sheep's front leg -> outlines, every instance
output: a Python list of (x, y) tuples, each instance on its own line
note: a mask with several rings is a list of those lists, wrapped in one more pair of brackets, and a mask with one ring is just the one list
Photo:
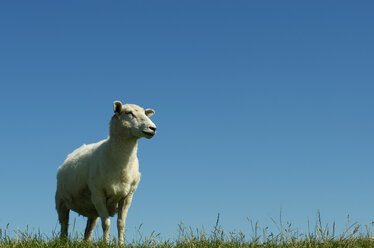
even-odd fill
[(121, 245), (125, 244), (124, 243), (124, 233), (125, 229), (126, 221), (128, 210), (131, 204), (133, 195), (132, 193), (120, 200), (118, 208), (119, 209), (118, 214), (117, 224), (118, 234), (118, 243)]
[(106, 205), (106, 198), (104, 194), (100, 192), (98, 193), (92, 194), (92, 201), (101, 219), (103, 232), (103, 237), (105, 242), (108, 243), (109, 243), (109, 237), (110, 221), (108, 211)]

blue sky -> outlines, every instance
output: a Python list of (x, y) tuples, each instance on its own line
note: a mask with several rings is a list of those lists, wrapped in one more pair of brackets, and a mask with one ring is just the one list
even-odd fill
[[(139, 156), (142, 179), (134, 198), (127, 222), (128, 240), (133, 239), (135, 227), (141, 225), (145, 234), (155, 230), (167, 238), (177, 234), (177, 224), (182, 221), (189, 225), (211, 229), (219, 212), (225, 230), (239, 230), (250, 234), (250, 227), (246, 218), (257, 220), (264, 226), (273, 224), (269, 218), (277, 218), (282, 205), (283, 217), (305, 232), (308, 219), (313, 221), (319, 208), (324, 222), (335, 222), (344, 230), (347, 215), (364, 225), (374, 220), (373, 174), (374, 170), (374, 112), (374, 65), (374, 3), (370, 1), (163, 1), (1, 1), (0, 6), (0, 107), (1, 113), (0, 170), (0, 229), (10, 223), (10, 229), (29, 227), (49, 235), (58, 226), (54, 203), (57, 168), (69, 153), (82, 144), (96, 142), (107, 137), (109, 120), (112, 115), (112, 101), (118, 100), (156, 109), (156, 114), (152, 119), (158, 127), (158, 133), (152, 140), (139, 140)], [(71, 224), (76, 217), (78, 230), (83, 232), (84, 218), (71, 214)], [(110, 230), (116, 234), (115, 220)]]

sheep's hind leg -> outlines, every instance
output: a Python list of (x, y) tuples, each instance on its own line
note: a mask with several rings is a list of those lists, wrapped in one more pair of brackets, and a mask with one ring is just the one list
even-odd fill
[(89, 218), (87, 219), (87, 223), (84, 235), (84, 239), (87, 241), (91, 242), (92, 240), (92, 234), (93, 230), (95, 227), (97, 223), (98, 219), (98, 217), (94, 218)]
[(63, 202), (59, 202), (61, 203), (57, 205), (58, 218), (61, 225), (61, 226), (60, 238), (67, 238), (68, 236), (68, 229), (69, 215), (70, 209), (67, 208)]

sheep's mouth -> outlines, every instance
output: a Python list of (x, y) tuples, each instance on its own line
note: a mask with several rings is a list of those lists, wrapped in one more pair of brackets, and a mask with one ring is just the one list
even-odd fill
[(154, 133), (144, 131), (142, 131), (143, 133), (149, 136), (153, 136), (156, 134)]

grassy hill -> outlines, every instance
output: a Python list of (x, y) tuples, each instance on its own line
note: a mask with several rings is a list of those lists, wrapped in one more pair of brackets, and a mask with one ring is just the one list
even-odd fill
[[(203, 248), (207, 247), (222, 248), (247, 247), (257, 247), (261, 248), (270, 247), (275, 248), (292, 247), (296, 248), (329, 247), (335, 247), (339, 248), (348, 247), (374, 247), (374, 239), (369, 225), (361, 225), (357, 223), (351, 223), (342, 234), (335, 234), (335, 224), (331, 225), (330, 229), (328, 225), (323, 225), (318, 215), (317, 221), (313, 230), (308, 233), (300, 233), (292, 227), (290, 223), (283, 224), (274, 222), (279, 232), (277, 233), (270, 232), (268, 227), (260, 228), (257, 223), (250, 221), (252, 232), (248, 238), (243, 232), (225, 232), (223, 228), (219, 223), (219, 214), (214, 229), (208, 232), (185, 226), (182, 222), (178, 227), (178, 238), (175, 240), (162, 240), (159, 235), (154, 232), (148, 237), (142, 236), (139, 240), (126, 243), (126, 247), (142, 248), (157, 247)], [(89, 243), (82, 241), (82, 235), (76, 235), (68, 240), (60, 240), (56, 235), (49, 237), (41, 233), (31, 234), (27, 231), (13, 231), (11, 236), (11, 232), (8, 228), (0, 229), (0, 248), (17, 247), (23, 248), (64, 247), (80, 248), (87, 247), (118, 247), (115, 237), (108, 245), (100, 241)]]

